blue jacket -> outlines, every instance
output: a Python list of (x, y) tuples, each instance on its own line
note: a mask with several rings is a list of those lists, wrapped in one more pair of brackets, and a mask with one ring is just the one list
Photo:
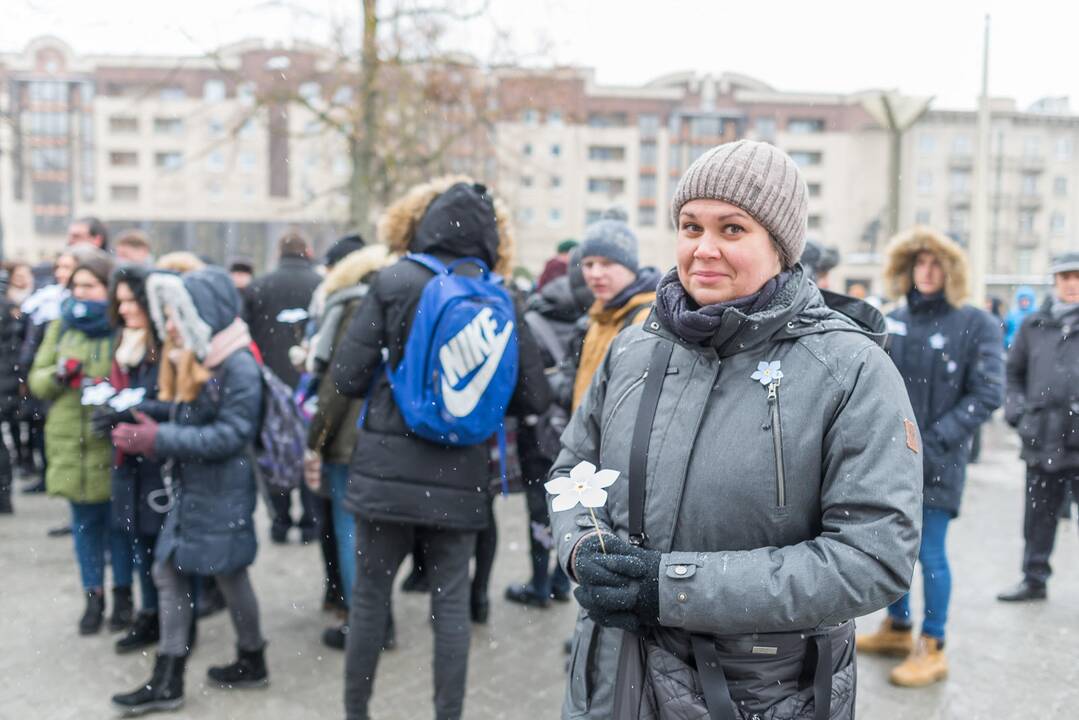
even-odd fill
[[(246, 350), (236, 351), (220, 365), (192, 403), (179, 403), (174, 410), (174, 420), (160, 424), (155, 443), (155, 455), (174, 460), (173, 476), (178, 490), (175, 504), (168, 514), (154, 553), (157, 562), (170, 559), (181, 572), (208, 575), (232, 573), (254, 562), (257, 546), (253, 517), (256, 503), (256, 486), (252, 450), (259, 423), (262, 394), (261, 372), (252, 354)], [(216, 335), (240, 315), (240, 298), (226, 273), (213, 267), (187, 275), (183, 282), (200, 316)]]
[[(111, 478), (112, 508), (115, 525), (123, 532), (155, 537), (160, 531), (165, 515), (153, 509), (148, 500), (149, 493), (162, 490), (161, 463), (159, 458), (119, 454), (119, 462), (113, 466)], [(168, 418), (168, 403), (156, 401), (158, 364), (144, 361), (130, 372), (128, 383), (130, 388), (145, 388), (145, 400), (136, 408), (160, 422)]]
[[(1004, 339), (1004, 346), (1009, 349), (1013, 344), (1015, 337), (1026, 318), (1036, 313), (1038, 309), (1035, 291), (1028, 286), (1021, 286), (1016, 292), (1012, 308), (1005, 318)], [(1026, 308), (1021, 304), (1026, 301)]]
[(908, 304), (888, 315), (888, 329), (890, 336), (889, 353), (903, 377), (923, 437), (924, 506), (942, 509), (958, 516), (973, 434), (1003, 402), (1003, 353), (999, 325), (988, 313), (970, 306), (953, 307), (942, 297), (928, 299), (911, 290), (908, 296)]

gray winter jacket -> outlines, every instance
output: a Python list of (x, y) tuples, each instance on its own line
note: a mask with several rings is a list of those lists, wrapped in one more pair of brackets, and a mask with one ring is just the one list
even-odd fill
[[(653, 314), (642, 327), (629, 328), (618, 336), (563, 437), (563, 450), (552, 470), (552, 477), (565, 475), (582, 460), (622, 473), (597, 516), (605, 529), (628, 538), (628, 480), (630, 446), (647, 366), (655, 343), (675, 343), (653, 424), (648, 456), (645, 519), (648, 547), (663, 551), (660, 573), (660, 624), (666, 628), (713, 635), (785, 632), (835, 624), (882, 608), (908, 590), (920, 539), (922, 472), (920, 439), (901, 378), (872, 335), (848, 317), (828, 307), (799, 267), (766, 310), (749, 317), (730, 310), (708, 347), (681, 343)], [(582, 614), (578, 623), (570, 681), (563, 712), (565, 718), (611, 718), (623, 631), (598, 627)], [(573, 547), (594, 527), (588, 513), (579, 508), (551, 515), (561, 563), (567, 568)], [(841, 708), (853, 709), (853, 662), (834, 677), (833, 717), (846, 717)], [(771, 404), (769, 387), (753, 377), (760, 363), (778, 363), (783, 375)], [(790, 698), (776, 718), (807, 717), (802, 696)]]
[(1007, 359), (1006, 419), (1013, 427), (1017, 427), (1022, 441), (1021, 457), (1029, 464), (1045, 472), (1057, 472), (1079, 468), (1079, 313), (1073, 313), (1061, 319), (1054, 318), (1050, 311), (1053, 301), (1049, 298), (1038, 312), (1025, 320), (1017, 334)]

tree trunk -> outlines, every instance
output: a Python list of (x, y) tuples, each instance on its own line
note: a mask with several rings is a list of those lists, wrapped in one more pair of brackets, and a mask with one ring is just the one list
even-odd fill
[(380, 62), (377, 41), (378, 22), (377, 0), (362, 0), (363, 15), (362, 22), (362, 42), (358, 98), (359, 104), (359, 126), (354, 128), (349, 144), (349, 152), (352, 169), (349, 192), (350, 196), (349, 219), (350, 225), (366, 236), (370, 234), (370, 215), (376, 167), (376, 149), (378, 140), (378, 111), (379, 95), (377, 87)]

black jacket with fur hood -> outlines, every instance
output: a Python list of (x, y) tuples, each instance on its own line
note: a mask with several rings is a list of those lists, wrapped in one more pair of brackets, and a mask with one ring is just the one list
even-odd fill
[[(413, 262), (401, 260), (379, 272), (352, 319), (331, 364), (332, 376), (341, 395), (361, 397), (370, 390), (369, 406), (352, 455), (347, 506), (357, 514), (371, 520), (408, 523), (462, 530), (480, 530), (487, 526), (488, 451), (484, 444), (463, 448), (438, 445), (411, 434), (397, 407), (382, 366), (384, 349), (391, 368), (400, 362), (418, 301), (431, 273)], [(460, 257), (478, 257), (503, 276), (511, 271), (513, 246), (504, 207), (466, 177), (447, 177), (417, 187), (388, 209), (379, 224), (379, 236), (392, 252), (424, 252), (448, 262)], [(518, 312), (519, 364), (518, 384), (508, 413), (515, 415), (539, 414), (549, 405), (550, 394), (539, 349)]]

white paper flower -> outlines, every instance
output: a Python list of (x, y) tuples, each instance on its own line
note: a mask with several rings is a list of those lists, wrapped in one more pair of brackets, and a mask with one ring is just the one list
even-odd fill
[(781, 364), (779, 360), (771, 362), (759, 362), (757, 369), (751, 376), (751, 380), (756, 380), (766, 386), (773, 382), (782, 378), (783, 374), (780, 368)]
[(571, 470), (570, 475), (556, 478), (544, 484), (547, 492), (555, 496), (552, 502), (552, 509), (557, 512), (568, 510), (580, 505), (587, 508), (602, 507), (606, 503), (608, 494), (605, 489), (617, 480), (620, 473), (613, 470), (597, 470), (595, 466), (588, 462), (581, 462)]
[(97, 384), (84, 387), (81, 396), (81, 404), (85, 406), (99, 406), (104, 404), (117, 393), (111, 384), (106, 381)]
[(108, 401), (108, 405), (115, 411), (120, 412), (131, 409), (141, 403), (145, 398), (146, 391), (145, 388), (125, 388), (115, 395)]

